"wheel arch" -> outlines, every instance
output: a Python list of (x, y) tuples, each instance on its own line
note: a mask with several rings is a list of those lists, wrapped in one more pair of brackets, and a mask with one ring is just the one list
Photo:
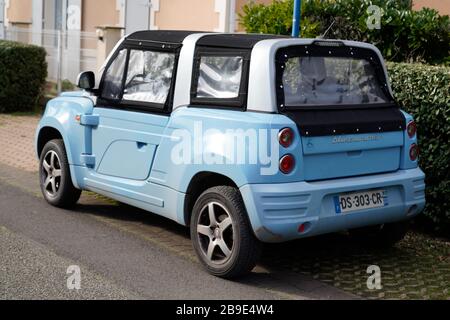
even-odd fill
[(194, 207), (196, 201), (201, 194), (208, 189), (217, 186), (225, 185), (235, 187), (240, 193), (238, 186), (232, 179), (225, 175), (216, 172), (208, 171), (203, 171), (195, 174), (190, 181), (186, 191), (185, 199), (184, 204), (184, 221), (185, 225), (189, 225), (193, 207)]
[[(50, 141), (56, 139), (62, 139), (63, 143), (69, 163), (69, 168), (73, 163), (72, 154), (70, 146), (68, 144), (68, 139), (64, 135), (62, 130), (53, 124), (49, 124), (47, 123), (38, 129), (38, 132), (35, 139), (35, 143), (36, 153), (39, 160), (41, 155), (41, 154), (46, 144)], [(77, 188), (80, 188), (78, 183), (74, 172), (70, 169), (70, 174), (73, 185)], [(47, 122), (50, 119), (46, 119)]]
[(60, 139), (64, 141), (63, 137), (60, 131), (53, 127), (47, 126), (44, 127), (40, 129), (37, 137), (36, 148), (38, 158), (40, 157), (43, 149), (46, 144), (47, 143), (52, 140), (56, 139)]

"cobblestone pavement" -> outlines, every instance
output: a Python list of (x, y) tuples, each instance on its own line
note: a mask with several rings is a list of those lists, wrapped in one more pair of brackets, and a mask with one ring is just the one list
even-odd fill
[[(267, 246), (261, 265), (277, 265), (282, 268), (301, 274), (311, 276), (316, 279), (365, 298), (376, 299), (439, 299), (450, 300), (450, 243), (411, 231), (395, 248), (379, 250), (365, 248), (353, 243), (346, 234), (335, 234), (297, 241), (281, 245)], [(367, 268), (372, 265), (380, 266), (382, 290), (369, 290), (366, 285), (368, 277)]]
[[(411, 231), (407, 237), (393, 248), (388, 250), (375, 250), (362, 247), (352, 242), (346, 234), (335, 234), (296, 241), (284, 244), (266, 245), (261, 263), (257, 268), (259, 272), (279, 271), (300, 276), (307, 276), (361, 297), (372, 299), (442, 299), (450, 300), (450, 243)], [(196, 263), (198, 263), (191, 246), (187, 229), (179, 226), (155, 215), (141, 214), (139, 210), (115, 202), (92, 193), (84, 193), (81, 202), (84, 210), (88, 210), (94, 218), (126, 232), (132, 233)], [(37, 170), (37, 161), (34, 156), (33, 145), (33, 137), (38, 118), (32, 117), (0, 116), (0, 162), (31, 172)], [(372, 265), (378, 265), (381, 270), (382, 290), (369, 290), (366, 285), (368, 277), (367, 268)], [(276, 278), (271, 286), (276, 287)], [(250, 285), (255, 279), (248, 279)], [(3, 150), (13, 150), (6, 154)]]
[(6, 164), (29, 172), (37, 171), (38, 162), (35, 154), (33, 145), (35, 132), (39, 119), (37, 116), (26, 116), (0, 115), (0, 163)]

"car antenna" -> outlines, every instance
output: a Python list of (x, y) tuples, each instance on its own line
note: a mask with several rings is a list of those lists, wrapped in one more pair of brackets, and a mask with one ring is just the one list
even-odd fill
[(333, 17), (333, 20), (329, 27), (327, 29), (321, 36), (317, 37), (319, 39), (324, 39), (324, 38), (327, 34), (331, 28), (332, 28), (336, 21)]

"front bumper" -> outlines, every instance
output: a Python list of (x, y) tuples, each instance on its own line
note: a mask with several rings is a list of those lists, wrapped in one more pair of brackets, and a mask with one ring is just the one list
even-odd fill
[[(264, 242), (282, 242), (290, 240), (349, 229), (410, 219), (421, 212), (425, 205), (425, 175), (419, 168), (407, 170), (401, 170), (391, 173), (314, 182), (302, 182), (279, 184), (249, 184), (240, 188), (253, 230), (257, 238)], [(388, 192), (388, 206), (380, 208), (367, 209), (343, 214), (336, 214), (333, 196), (342, 193), (361, 191), (380, 188)], [(305, 228), (303, 232), (298, 231), (300, 225), (304, 224)]]

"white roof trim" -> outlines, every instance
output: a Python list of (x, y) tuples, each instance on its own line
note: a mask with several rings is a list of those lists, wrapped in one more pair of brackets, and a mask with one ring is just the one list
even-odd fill
[(373, 45), (366, 43), (352, 41), (336, 40), (314, 39), (303, 39), (287, 38), (285, 39), (275, 39), (263, 40), (259, 42), (254, 46), (251, 57), (250, 68), (248, 92), (247, 110), (251, 111), (274, 112), (278, 111), (276, 98), (275, 81), (276, 72), (275, 67), (275, 55), (278, 49), (289, 46), (298, 45), (310, 45), (315, 41), (341, 41), (344, 45), (353, 47), (366, 48), (374, 51), (379, 57), (383, 64), (384, 71), (387, 79), (390, 92), (392, 92), (383, 58), (379, 50)]
[(190, 104), (191, 97), (190, 96), (193, 67), (194, 55), (197, 41), (204, 36), (213, 34), (215, 33), (197, 33), (187, 36), (183, 41), (183, 45), (181, 49), (180, 54), (178, 61), (178, 67), (176, 77), (174, 93), (173, 110), (180, 107), (185, 106)]

